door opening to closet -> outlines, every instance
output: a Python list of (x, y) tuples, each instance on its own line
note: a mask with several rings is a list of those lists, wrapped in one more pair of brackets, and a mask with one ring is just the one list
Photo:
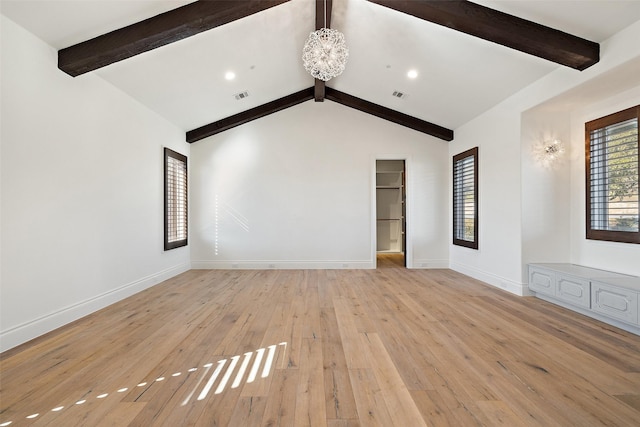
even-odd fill
[(406, 266), (406, 225), (405, 220), (406, 208), (405, 199), (406, 191), (405, 178), (405, 160), (376, 160), (376, 257), (377, 267)]

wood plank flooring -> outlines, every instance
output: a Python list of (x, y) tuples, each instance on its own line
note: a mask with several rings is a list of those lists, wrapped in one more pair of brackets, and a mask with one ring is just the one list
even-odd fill
[(449, 270), (408, 270), (398, 266), (393, 258), (380, 259), (378, 270), (283, 270), (249, 271), (192, 270), (0, 356), (0, 426), (119, 426), (501, 426), (640, 426), (640, 337), (531, 297), (516, 297)]

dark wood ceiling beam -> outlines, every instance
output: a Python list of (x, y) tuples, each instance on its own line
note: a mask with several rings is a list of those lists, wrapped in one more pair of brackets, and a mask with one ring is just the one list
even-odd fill
[(371, 2), (441, 25), (542, 58), (579, 70), (583, 70), (599, 62), (599, 44), (552, 28), (464, 0), (368, 0)]
[(331, 28), (332, 1), (333, 0), (316, 0), (316, 30), (323, 28)]
[(316, 78), (315, 80), (314, 89), (314, 98), (315, 102), (323, 102), (325, 97), (326, 84), (325, 82), (321, 80)]
[[(323, 28), (330, 28), (332, 7), (332, 0), (316, 0), (316, 30)], [(325, 91), (326, 83), (322, 80), (315, 78), (314, 95), (315, 102), (323, 102), (325, 97)]]
[(220, 120), (187, 132), (186, 135), (186, 142), (192, 143), (257, 119), (282, 110), (309, 100), (314, 99), (314, 88), (310, 87), (290, 95)]
[(438, 125), (396, 111), (328, 87), (326, 89), (326, 99), (330, 100), (375, 116), (435, 137), (447, 141), (453, 140), (454, 136), (454, 131)]
[[(435, 137), (448, 141), (453, 140), (454, 134), (452, 130), (443, 127), (373, 103), (331, 88), (326, 86), (326, 99), (330, 100), (355, 109)], [(314, 86), (290, 95), (220, 120), (190, 131), (186, 132), (186, 142), (192, 143), (276, 112), (296, 105), (314, 98)]]
[(162, 46), (169, 44), (256, 13), (286, 2), (290, 0), (207, 0), (197, 1), (86, 41), (58, 51), (58, 65), (59, 69), (74, 77)]

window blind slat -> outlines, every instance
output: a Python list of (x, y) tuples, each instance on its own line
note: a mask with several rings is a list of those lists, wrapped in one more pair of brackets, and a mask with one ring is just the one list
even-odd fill
[[(587, 237), (593, 239), (591, 230), (616, 233), (618, 232), (639, 233), (640, 201), (638, 191), (638, 114), (639, 106), (625, 111), (585, 124), (589, 138), (588, 145), (588, 177), (587, 200), (590, 217), (587, 226)], [(608, 240), (626, 241), (612, 235)], [(635, 242), (640, 243), (640, 238), (636, 238)], [(593, 128), (597, 122), (598, 129)]]

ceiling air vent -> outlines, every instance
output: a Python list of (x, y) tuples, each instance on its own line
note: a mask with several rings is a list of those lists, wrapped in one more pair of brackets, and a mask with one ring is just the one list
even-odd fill
[(406, 96), (406, 94), (402, 92), (398, 91), (394, 91), (392, 95), (397, 98), (404, 99)]
[(249, 95), (247, 91), (245, 91), (234, 95), (235, 99), (237, 100), (241, 100), (248, 97)]

